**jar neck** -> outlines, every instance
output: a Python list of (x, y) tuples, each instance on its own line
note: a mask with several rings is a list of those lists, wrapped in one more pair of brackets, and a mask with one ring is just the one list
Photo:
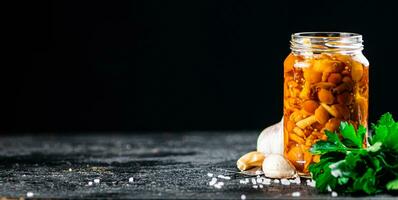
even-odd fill
[(291, 39), (291, 48), (292, 52), (297, 54), (316, 53), (331, 53), (352, 54), (361, 53), (363, 48), (363, 44), (362, 35), (354, 33), (336, 32), (303, 32), (292, 34)]

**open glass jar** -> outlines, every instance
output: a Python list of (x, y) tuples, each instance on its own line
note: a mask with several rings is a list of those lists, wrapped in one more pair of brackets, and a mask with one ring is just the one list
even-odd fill
[(352, 124), (357, 128), (359, 124), (367, 127), (368, 107), (368, 99), (369, 63), (362, 53), (363, 48), (361, 35), (353, 33), (329, 32), (306, 32), (293, 34), (291, 40), (291, 52), (284, 61), (284, 148), (286, 158), (291, 161), (298, 171), (303, 174), (308, 174), (308, 168), (311, 163), (315, 162), (319, 162), (319, 156), (313, 155), (309, 152), (310, 147), (318, 140), (326, 140), (325, 130), (334, 131), (338, 129), (341, 121), (347, 121)]

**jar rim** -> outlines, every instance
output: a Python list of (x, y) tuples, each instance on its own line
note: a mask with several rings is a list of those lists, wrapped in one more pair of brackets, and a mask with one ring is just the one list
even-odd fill
[(362, 36), (362, 35), (357, 33), (349, 32), (298, 32), (292, 34), (292, 38), (360, 38), (361, 40)]
[(291, 47), (292, 51), (299, 52), (352, 52), (359, 51), (363, 49), (363, 44), (362, 35), (357, 33), (347, 32), (299, 32), (291, 34)]

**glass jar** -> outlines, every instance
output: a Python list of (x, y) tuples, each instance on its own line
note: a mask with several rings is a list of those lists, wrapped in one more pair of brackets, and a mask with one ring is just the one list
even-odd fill
[(291, 38), (291, 52), (284, 61), (284, 151), (286, 158), (292, 162), (292, 163), (301, 174), (308, 174), (308, 167), (313, 162), (319, 162), (319, 155), (313, 155), (308, 151), (312, 145), (319, 140), (326, 140), (325, 130), (334, 131), (338, 129), (341, 121), (347, 121), (352, 124), (357, 128), (359, 124), (367, 127), (368, 107), (368, 99), (369, 63), (362, 53), (363, 48), (361, 35), (353, 33), (329, 32), (306, 32), (293, 34)]

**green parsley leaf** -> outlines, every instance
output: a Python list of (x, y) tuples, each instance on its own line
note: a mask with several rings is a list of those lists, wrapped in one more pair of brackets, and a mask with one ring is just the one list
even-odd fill
[(398, 178), (396, 179), (391, 181), (387, 183), (386, 188), (389, 190), (398, 190)]
[[(344, 138), (349, 140), (357, 147), (361, 148), (363, 143), (363, 137), (360, 136), (356, 134), (355, 127), (347, 122), (341, 122), (340, 127), (340, 131), (342, 135)], [(362, 134), (362, 131), (361, 132)]]
[[(309, 170), (313, 178), (316, 182), (316, 187), (319, 191), (324, 192), (328, 191), (328, 188), (337, 191), (349, 193), (358, 193), (373, 194), (386, 191), (398, 190), (398, 123), (394, 121), (393, 116), (389, 113), (385, 113), (377, 123), (372, 125), (374, 135), (366, 138), (366, 127), (360, 126), (355, 130), (354, 126), (346, 122), (342, 122), (338, 132), (334, 132), (324, 131), (328, 138), (326, 141), (319, 141), (312, 146), (310, 150), (313, 154), (317, 154), (321, 155), (320, 162), (316, 163), (310, 165)], [(367, 138), (371, 145), (364, 147), (364, 143)]]

